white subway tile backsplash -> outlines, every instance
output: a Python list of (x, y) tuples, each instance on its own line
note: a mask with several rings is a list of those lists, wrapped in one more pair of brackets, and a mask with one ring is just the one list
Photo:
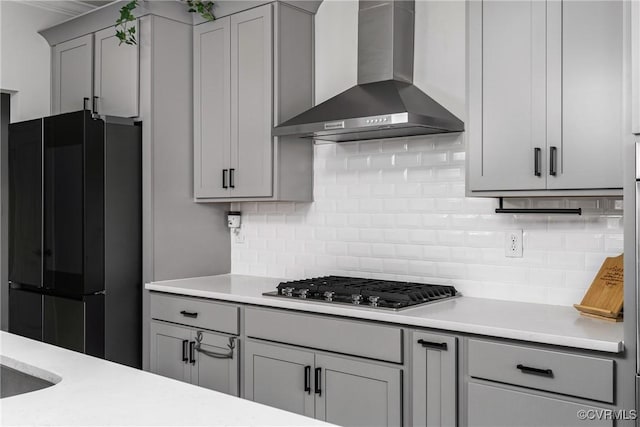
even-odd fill
[[(454, 284), (464, 295), (564, 305), (570, 305), (580, 301), (605, 257), (618, 255), (623, 249), (622, 203), (614, 198), (548, 199), (505, 199), (506, 207), (581, 207), (583, 216), (509, 215), (493, 213), (498, 204), (495, 198), (465, 198), (464, 167), (465, 154), (463, 138), (459, 134), (314, 146), (314, 203), (290, 203), (252, 202), (232, 204), (232, 209), (243, 212), (242, 229), (246, 243), (237, 243), (232, 238), (232, 273), (263, 275), (293, 279), (331, 274), (447, 284)], [(504, 231), (523, 229), (523, 258), (504, 257)]]

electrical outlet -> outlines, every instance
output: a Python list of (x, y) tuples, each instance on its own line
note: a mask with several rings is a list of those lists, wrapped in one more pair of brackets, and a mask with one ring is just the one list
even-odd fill
[(234, 229), (234, 239), (235, 243), (240, 244), (244, 244), (245, 242), (245, 236), (241, 229)]
[(505, 257), (514, 257), (518, 258), (523, 256), (523, 230), (512, 230), (506, 232), (505, 241)]

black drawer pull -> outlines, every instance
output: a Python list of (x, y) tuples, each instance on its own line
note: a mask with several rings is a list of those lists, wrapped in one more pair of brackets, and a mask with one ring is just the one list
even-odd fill
[(97, 102), (99, 98), (98, 96), (93, 96), (92, 111), (92, 113), (97, 115), (98, 111), (97, 110)]
[(321, 388), (321, 369), (323, 368), (316, 368), (315, 371), (315, 388), (314, 392), (320, 396), (322, 391)]
[(417, 342), (426, 348), (438, 349), (436, 350), (446, 351), (447, 349), (447, 343), (439, 343), (429, 342), (422, 339), (419, 339)]
[(186, 317), (193, 318), (197, 318), (198, 314), (197, 312), (188, 312), (183, 310), (179, 313)]
[(228, 188), (227, 181), (227, 175), (228, 171), (227, 169), (223, 169), (222, 174), (222, 187), (223, 189), (227, 189)]
[(194, 352), (195, 348), (195, 341), (191, 341), (189, 344), (189, 362), (193, 365), (195, 365), (196, 359), (195, 361), (195, 356)]
[(523, 373), (537, 375), (552, 378), (553, 376), (553, 371), (550, 369), (542, 369), (538, 368), (530, 367), (520, 364), (519, 364), (515, 367), (518, 369)]
[(89, 110), (88, 106), (87, 108), (87, 103), (89, 102), (89, 98), (88, 97), (84, 97), (83, 100), (83, 110)]
[(229, 187), (231, 188), (235, 188), (235, 178), (234, 180), (235, 169), (231, 168), (230, 170), (229, 168)]
[(535, 148), (534, 149), (534, 174), (537, 178), (541, 176), (541, 167), (540, 169), (541, 163), (541, 149), (537, 147)]
[(550, 150), (550, 162), (549, 173), (552, 177), (557, 175), (557, 147), (551, 145)]
[(188, 362), (187, 350), (188, 344), (188, 340), (183, 340), (182, 343), (182, 361), (184, 362)]
[(310, 396), (311, 392), (310, 379), (311, 371), (311, 367), (312, 366), (308, 365), (304, 367), (304, 391), (308, 393)]

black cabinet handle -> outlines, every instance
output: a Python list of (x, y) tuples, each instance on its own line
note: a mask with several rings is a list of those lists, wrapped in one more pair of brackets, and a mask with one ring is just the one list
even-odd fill
[(197, 318), (198, 314), (197, 312), (188, 312), (183, 310), (179, 313), (186, 317), (193, 318)]
[(223, 169), (222, 174), (222, 187), (223, 189), (227, 189), (228, 188), (227, 183), (227, 174), (228, 170), (227, 169)]
[(535, 148), (534, 149), (534, 175), (538, 177), (542, 176), (541, 175), (541, 148), (537, 147)]
[(89, 109), (87, 105), (88, 101), (89, 103), (89, 99), (88, 97), (84, 97), (83, 100), (83, 110), (87, 110)]
[(100, 98), (97, 96), (93, 96), (92, 108), (92, 112), (93, 114), (97, 114), (97, 100)]
[(195, 341), (191, 341), (189, 344), (189, 362), (193, 365), (195, 365), (195, 357), (194, 353)]
[(187, 349), (188, 344), (188, 340), (183, 340), (182, 343), (182, 361), (184, 362), (188, 362)]
[(229, 181), (229, 187), (231, 188), (235, 188), (234, 181), (234, 177), (235, 169), (231, 168), (229, 171), (230, 176)]
[(310, 380), (311, 370), (311, 366), (307, 365), (304, 369), (304, 391), (308, 393), (310, 396), (311, 392)]
[(515, 367), (518, 369), (523, 373), (535, 375), (543, 376), (551, 378), (553, 377), (553, 371), (550, 369), (542, 369), (538, 368), (530, 367), (520, 364), (519, 364)]
[(447, 343), (443, 343), (429, 342), (422, 339), (419, 339), (417, 342), (422, 345), (422, 347), (435, 349), (443, 351), (447, 351)]
[(551, 145), (550, 150), (550, 162), (549, 173), (552, 177), (557, 175), (557, 147)]
[(321, 388), (321, 372), (322, 368), (316, 368), (315, 371), (315, 388), (314, 392), (320, 396), (322, 391)]

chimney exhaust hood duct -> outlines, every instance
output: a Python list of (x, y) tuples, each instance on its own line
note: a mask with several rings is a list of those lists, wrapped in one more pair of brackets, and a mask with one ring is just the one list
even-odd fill
[(464, 132), (464, 123), (437, 102), (413, 85), (414, 19), (415, 2), (400, 0), (360, 0), (358, 19), (358, 84), (330, 99), (286, 121), (273, 129), (273, 136), (295, 135), (299, 137), (338, 142), (457, 132)]

